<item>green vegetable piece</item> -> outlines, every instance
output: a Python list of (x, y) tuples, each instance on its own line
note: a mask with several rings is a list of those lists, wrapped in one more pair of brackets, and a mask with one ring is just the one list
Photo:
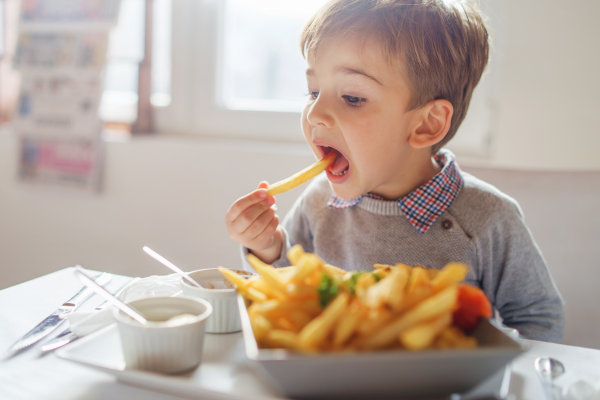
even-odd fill
[(324, 308), (336, 297), (339, 291), (339, 288), (336, 281), (331, 276), (326, 273), (323, 273), (319, 284), (317, 290), (319, 298), (319, 304)]
[(359, 276), (363, 274), (365, 272), (361, 271), (357, 271), (357, 272), (352, 273), (351, 277), (346, 281), (346, 285), (351, 295), (355, 295), (356, 286)]

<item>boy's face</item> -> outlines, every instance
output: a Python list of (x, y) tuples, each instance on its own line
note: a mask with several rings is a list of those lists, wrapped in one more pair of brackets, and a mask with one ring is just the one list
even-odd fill
[(352, 199), (368, 192), (380, 195), (387, 199), (396, 199), (410, 191), (406, 184), (415, 173), (414, 151), (407, 140), (419, 116), (418, 110), (408, 110), (411, 94), (406, 76), (401, 66), (392, 66), (374, 41), (356, 40), (351, 37), (333, 38), (323, 40), (316, 51), (307, 57), (307, 81), (309, 97), (302, 115), (302, 128), (307, 141), (317, 156), (321, 156), (332, 149), (339, 153), (337, 160), (326, 172), (336, 194), (346, 199)]

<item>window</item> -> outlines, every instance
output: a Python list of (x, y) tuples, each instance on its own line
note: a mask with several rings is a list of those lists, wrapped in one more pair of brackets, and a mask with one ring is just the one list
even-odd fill
[(223, 15), (223, 38), (222, 57), (223, 73), (219, 83), (222, 104), (227, 108), (247, 110), (298, 111), (305, 102), (306, 85), (304, 76), (305, 64), (299, 51), (299, 32), (312, 13), (323, 4), (325, 0), (314, 0), (298, 2), (287, 2), (276, 0), (227, 0)]
[[(305, 65), (299, 50), (299, 35), (302, 25), (325, 0), (313, 0), (300, 2), (288, 0), (179, 0), (173, 3), (173, 20), (178, 22), (172, 26), (172, 100), (169, 106), (157, 111), (158, 129), (167, 132), (176, 132), (208, 136), (302, 142), (299, 118), (306, 92), (304, 73)], [(491, 108), (490, 94), (494, 75), (488, 71), (475, 92), (468, 115), (461, 127), (461, 132), (452, 140), (450, 148), (459, 153), (475, 156), (486, 156), (489, 147)], [(483, 2), (482, 6), (489, 7), (490, 2)]]
[(171, 102), (169, 106), (156, 111), (157, 128), (162, 131), (228, 137), (291, 141), (300, 142), (302, 137), (300, 132), (299, 115), (306, 93), (304, 78), (305, 65), (299, 53), (298, 36), (304, 22), (324, 0), (312, 0), (303, 2), (267, 0), (181, 0), (172, 3), (172, 19), (178, 23), (172, 26), (172, 87)]

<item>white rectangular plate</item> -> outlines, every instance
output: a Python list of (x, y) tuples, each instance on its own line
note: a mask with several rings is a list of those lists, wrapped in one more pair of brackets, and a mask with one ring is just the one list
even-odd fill
[[(200, 367), (190, 373), (175, 375), (167, 375), (126, 368), (116, 327), (112, 325), (56, 351), (57, 356), (70, 361), (111, 374), (124, 383), (185, 397), (208, 399), (281, 399), (285, 396), (269, 379), (259, 367), (259, 363), (247, 359), (245, 355), (244, 343), (241, 333), (221, 334), (207, 334), (204, 347), (203, 361)], [(488, 379), (466, 395), (455, 398), (465, 400), (483, 395), (493, 398), (502, 398), (506, 395), (510, 378), (510, 370), (506, 368)], [(311, 386), (310, 382), (304, 381), (305, 386)], [(298, 379), (303, 379), (299, 374)]]
[(463, 393), (462, 398), (506, 397), (506, 389), (502, 384), (502, 376), (509, 375), (506, 371), (511, 360), (525, 350), (522, 345), (488, 320), (481, 320), (473, 335), (478, 339), (479, 347), (467, 349), (427, 350), (419, 351), (389, 350), (347, 353), (305, 354), (282, 349), (262, 349), (257, 346), (243, 298), (238, 296), (242, 329), (247, 357), (259, 363), (276, 387), (283, 393), (293, 398), (369, 398), (374, 396), (378, 398), (425, 397), (446, 397), (453, 393)]

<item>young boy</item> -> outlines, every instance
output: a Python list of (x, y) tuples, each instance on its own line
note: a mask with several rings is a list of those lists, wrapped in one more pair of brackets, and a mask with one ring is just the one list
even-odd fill
[(495, 188), (460, 170), (452, 153), (442, 148), (454, 135), (466, 113), (473, 89), (479, 81), (488, 59), (488, 35), (480, 14), (465, 2), (448, 0), (335, 0), (324, 6), (305, 27), (301, 39), (302, 51), (308, 63), (307, 76), (309, 98), (302, 115), (304, 137), (318, 158), (329, 152), (336, 152), (337, 158), (325, 173), (311, 182), (280, 225), (273, 206), (275, 200), (266, 193), (267, 183), (262, 182), (257, 190), (237, 200), (227, 212), (226, 222), (230, 236), (264, 261), (278, 266), (287, 264), (286, 253), (292, 244), (301, 244), (306, 251), (315, 252), (328, 263), (349, 270), (370, 270), (375, 263), (420, 265), (438, 269), (455, 260), (470, 265), (467, 281), (483, 289), (506, 325), (516, 329), (526, 338), (561, 342), (564, 323), (562, 300), (515, 201)]

